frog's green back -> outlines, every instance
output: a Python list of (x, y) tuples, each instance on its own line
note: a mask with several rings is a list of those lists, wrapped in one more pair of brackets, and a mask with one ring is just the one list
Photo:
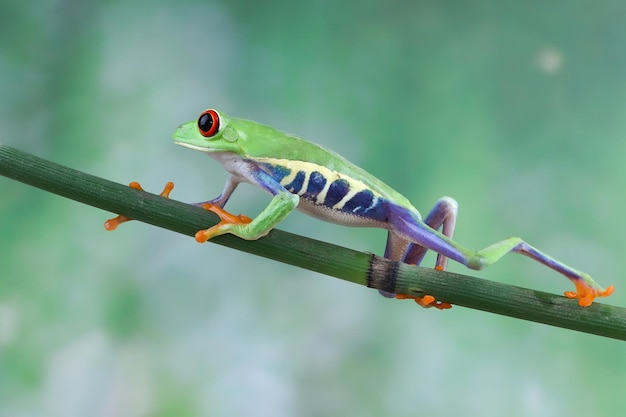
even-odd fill
[(229, 123), (240, 132), (239, 139), (246, 155), (241, 155), (253, 159), (262, 158), (285, 159), (295, 163), (299, 162), (316, 164), (351, 178), (362, 182), (373, 191), (390, 201), (407, 208), (417, 211), (407, 198), (368, 172), (355, 165), (342, 156), (317, 144), (259, 123), (241, 118), (230, 118)]

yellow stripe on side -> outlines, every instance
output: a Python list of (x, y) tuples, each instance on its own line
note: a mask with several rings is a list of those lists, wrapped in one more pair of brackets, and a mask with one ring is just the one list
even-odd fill
[(361, 191), (368, 190), (372, 192), (376, 198), (382, 197), (377, 191), (370, 188), (364, 183), (359, 180), (315, 163), (285, 159), (263, 157), (255, 158), (257, 162), (286, 167), (291, 172), (281, 180), (281, 185), (285, 185), (291, 183), (294, 179), (297, 173), (301, 171), (305, 173), (305, 179), (301, 191), (302, 194), (306, 191), (311, 173), (318, 172), (326, 179), (326, 183), (323, 189), (317, 196), (316, 203), (323, 204), (326, 198), (327, 193), (331, 183), (339, 179), (347, 181), (349, 185), (349, 191), (344, 198), (333, 207), (335, 209), (340, 209), (356, 194)]

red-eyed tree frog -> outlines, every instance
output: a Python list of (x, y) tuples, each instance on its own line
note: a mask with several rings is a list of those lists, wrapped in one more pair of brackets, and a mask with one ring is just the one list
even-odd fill
[[(229, 233), (247, 240), (254, 240), (265, 236), (293, 210), (298, 209), (310, 215), (326, 221), (348, 226), (384, 228), (389, 232), (384, 256), (389, 259), (419, 265), (428, 249), (438, 253), (435, 269), (445, 270), (448, 257), (476, 271), (494, 263), (509, 252), (516, 252), (527, 256), (562, 274), (574, 283), (576, 292), (565, 292), (565, 297), (577, 299), (580, 306), (590, 306), (596, 297), (609, 296), (614, 290), (613, 285), (604, 290), (587, 274), (565, 265), (516, 237), (508, 238), (478, 251), (469, 250), (452, 240), (457, 216), (458, 203), (450, 197), (442, 197), (424, 219), (408, 199), (372, 175), (335, 153), (316, 144), (258, 123), (240, 118), (232, 118), (217, 110), (210, 109), (203, 112), (197, 120), (181, 125), (174, 134), (174, 142), (179, 145), (206, 153), (221, 163), (230, 175), (221, 194), (213, 200), (198, 204), (218, 215), (221, 223), (196, 233), (196, 241), (204, 242), (216, 236)], [(235, 216), (222, 209), (236, 188), (242, 182), (252, 183), (274, 196), (268, 206), (254, 219), (241, 215)], [(450, 308), (450, 304), (437, 301), (432, 296), (416, 297), (394, 294), (391, 290), (382, 292), (387, 297), (411, 298), (424, 307)], [(107, 222), (105, 227), (110, 230), (129, 218), (120, 216)], [(171, 189), (170, 185), (161, 195), (168, 196)]]

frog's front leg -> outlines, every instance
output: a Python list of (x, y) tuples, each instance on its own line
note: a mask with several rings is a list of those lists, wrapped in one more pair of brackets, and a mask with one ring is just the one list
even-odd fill
[[(443, 197), (438, 200), (433, 208), (423, 221), (431, 228), (437, 230), (442, 227), (442, 234), (451, 239), (454, 233), (458, 209), (458, 203), (453, 199), (449, 197)], [(413, 243), (402, 238), (390, 230), (388, 237), (387, 245), (385, 253), (385, 257), (390, 259), (404, 262), (410, 264), (419, 265), (428, 249), (424, 246)], [(387, 297), (402, 299), (410, 298), (423, 307), (435, 307), (441, 309), (447, 309), (452, 306), (448, 303), (437, 302), (434, 297), (430, 295), (426, 295), (423, 297), (408, 296), (404, 294), (395, 294), (386, 292), (381, 290), (381, 294)], [(445, 270), (447, 263), (447, 257), (438, 252), (435, 269), (440, 270)]]
[(195, 203), (192, 204), (196, 206), (202, 207), (206, 205), (216, 206), (222, 209), (228, 201), (234, 191), (241, 181), (240, 179), (230, 174), (224, 186), (222, 193), (217, 197), (211, 200)]
[[(217, 197), (208, 201), (197, 203), (193, 203), (192, 205), (203, 207), (207, 205), (213, 206), (217, 208), (222, 209), (240, 182), (241, 180), (232, 175), (231, 175), (225, 184), (222, 193)], [(132, 218), (124, 215), (118, 215), (117, 217), (107, 220), (104, 225), (105, 229), (111, 231), (116, 229), (121, 224), (133, 220)], [(174, 187), (173, 182), (167, 182), (159, 196), (168, 198)], [(145, 191), (138, 182), (130, 182), (129, 187), (139, 190)], [(223, 213), (226, 213), (233, 218), (239, 218), (242, 222), (246, 219), (251, 220), (244, 215), (235, 216), (222, 210)], [(216, 210), (210, 210), (215, 212), (222, 217)]]
[(262, 171), (254, 169), (250, 174), (250, 181), (274, 195), (270, 203), (257, 217), (252, 220), (244, 215), (234, 216), (212, 204), (204, 204), (203, 207), (217, 214), (221, 220), (218, 224), (208, 229), (197, 232), (195, 237), (198, 242), (202, 243), (216, 236), (228, 233), (235, 235), (246, 240), (255, 240), (266, 235), (291, 212), (296, 208), (299, 202), (299, 195), (292, 194), (288, 191), (279, 183), (266, 173)]

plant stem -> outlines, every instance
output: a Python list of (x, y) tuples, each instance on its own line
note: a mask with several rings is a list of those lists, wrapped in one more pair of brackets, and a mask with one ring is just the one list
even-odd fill
[[(373, 288), (385, 288), (389, 283), (390, 271), (393, 271), (395, 292), (417, 296), (430, 294), (441, 300), (465, 307), (626, 341), (626, 309), (597, 302), (586, 308), (579, 307), (576, 301), (560, 296), (454, 273), (412, 266), (275, 229), (267, 236), (256, 241), (246, 241), (230, 235), (215, 237), (212, 242)], [(217, 216), (201, 208), (134, 189), (60, 165), (4, 145), (0, 144), (0, 174), (47, 191), (117, 214), (123, 214), (134, 219), (190, 236), (217, 223)]]

